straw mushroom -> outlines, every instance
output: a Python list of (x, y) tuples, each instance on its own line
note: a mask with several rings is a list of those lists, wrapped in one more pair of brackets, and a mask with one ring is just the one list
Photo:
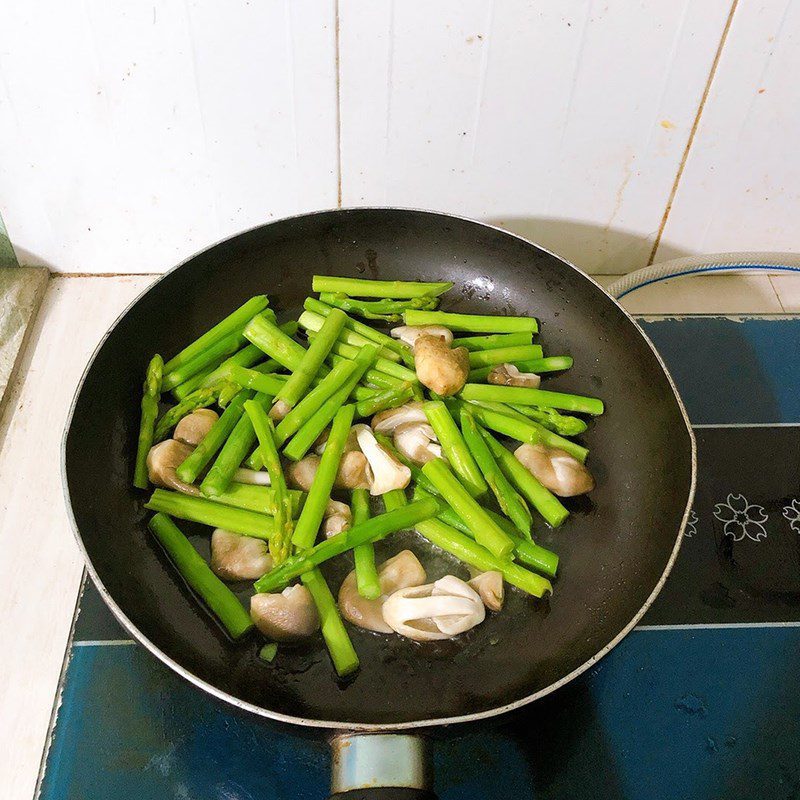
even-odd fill
[(269, 553), (267, 541), (238, 534), (218, 527), (213, 531), (211, 539), (211, 569), (221, 578), (234, 581), (243, 580), (255, 580), (273, 568), (273, 560)]
[(410, 346), (414, 347), (418, 338), (423, 335), (433, 336), (442, 339), (449, 346), (453, 340), (453, 334), (449, 329), (443, 326), (435, 325), (429, 325), (425, 326), (400, 326), (395, 328), (390, 331), (391, 336), (398, 339)]
[(492, 368), (488, 374), (487, 378), (487, 382), (491, 384), (520, 387), (537, 388), (541, 385), (541, 377), (535, 373), (522, 373), (515, 365), (508, 363), (503, 363)]
[(173, 433), (173, 439), (193, 447), (198, 445), (208, 433), (213, 425), (219, 419), (219, 415), (212, 409), (204, 408), (193, 411), (181, 419), (177, 424)]
[(370, 487), (370, 495), (377, 496), (395, 489), (403, 489), (409, 484), (411, 477), (411, 470), (378, 443), (370, 427), (363, 424), (353, 426), (357, 433), (357, 439), (363, 455), (367, 458), (372, 476)]
[(384, 633), (392, 633), (392, 629), (383, 619), (382, 608), (387, 597), (399, 589), (421, 585), (427, 580), (425, 569), (411, 550), (404, 550), (380, 565), (378, 577), (382, 595), (373, 601), (359, 595), (355, 570), (351, 571), (341, 585), (338, 596), (338, 605), (343, 617), (354, 625), (369, 630)]
[(401, 406), (379, 412), (372, 417), (371, 425), (375, 433), (388, 434), (393, 434), (396, 428), (402, 425), (410, 423), (427, 423), (427, 417), (424, 411), (423, 403), (419, 401), (412, 401)]
[[(334, 484), (336, 488), (348, 489), (361, 488), (369, 488), (370, 483), (369, 472), (369, 465), (366, 457), (362, 452), (352, 451), (344, 454), (340, 462)], [(288, 468), (288, 480), (294, 486), (308, 492), (313, 484), (321, 460), (319, 456), (311, 454), (292, 464)]]
[(410, 422), (398, 426), (394, 432), (393, 443), (400, 454), (417, 465), (421, 465), (433, 459), (442, 457), (442, 450), (433, 428), (427, 423)]
[(149, 480), (154, 485), (175, 490), (189, 495), (200, 496), (200, 491), (198, 487), (181, 481), (176, 474), (176, 470), (193, 451), (194, 447), (174, 439), (168, 439), (157, 444), (150, 449), (146, 462)]
[(298, 584), (286, 588), (280, 593), (260, 593), (253, 596), (250, 602), (250, 616), (259, 631), (271, 640), (280, 642), (294, 641), (308, 637), (318, 630), (320, 623), (319, 617), (311, 594), (305, 586)]
[(484, 604), (477, 592), (464, 581), (452, 575), (447, 575), (431, 584), (401, 589), (393, 593), (383, 605), (383, 619), (396, 633), (418, 641), (430, 641), (451, 638), (480, 624), (485, 618)]
[[(328, 438), (330, 433), (330, 428), (326, 428), (317, 439), (314, 445), (314, 452), (319, 455), (323, 454), (326, 447)], [(352, 428), (351, 428), (348, 434), (343, 452), (346, 453), (359, 450), (357, 440)]]
[(555, 494), (562, 497), (570, 497), (588, 493), (594, 489), (595, 481), (586, 466), (573, 456), (561, 449), (548, 447), (541, 444), (523, 444), (514, 453), (515, 457), (529, 470), (540, 483)]
[(455, 394), (464, 386), (469, 374), (469, 353), (465, 347), (453, 348), (441, 337), (424, 334), (418, 337), (414, 346), (415, 368), (418, 379), (425, 386), (438, 395), (443, 397)]
[(347, 504), (334, 500), (329, 500), (323, 516), (323, 525), (322, 530), (325, 537), (328, 538), (350, 528), (352, 524), (352, 512), (350, 508)]
[(489, 610), (497, 612), (501, 610), (504, 602), (504, 587), (503, 576), (501, 572), (493, 570), (483, 572), (470, 567), (471, 580), (467, 582), (479, 595), (484, 604)]

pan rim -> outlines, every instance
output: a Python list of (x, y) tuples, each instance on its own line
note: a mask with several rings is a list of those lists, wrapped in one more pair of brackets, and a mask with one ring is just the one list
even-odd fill
[[(60, 465), (63, 492), (69, 523), (92, 581), (114, 617), (135, 639), (164, 664), (187, 681), (215, 698), (242, 710), (279, 722), (311, 728), (360, 732), (405, 731), (479, 721), (517, 710), (552, 693), (581, 675), (608, 654), (634, 629), (660, 593), (676, 561), (695, 496), (697, 476), (697, 457), (695, 436), (684, 404), (669, 370), (652, 342), (636, 320), (602, 285), (565, 258), (522, 236), (495, 225), (468, 217), (429, 209), (393, 206), (349, 206), (324, 209), (287, 216), (256, 225), (216, 241), (192, 254), (161, 275), (135, 297), (115, 319), (96, 345), (78, 381), (69, 408), (61, 440)], [(200, 255), (230, 240), (267, 226), (297, 219), (352, 211), (395, 211), (419, 213), (465, 222), (512, 237), (557, 259), (589, 281), (617, 306), (651, 350), (666, 378), (679, 408), (690, 441), (691, 480), (686, 504), (675, 542), (662, 575), (642, 606), (627, 624), (600, 651), (554, 683), (510, 703), (477, 712), (449, 717), (436, 717), (399, 723), (367, 723), (297, 717), (267, 709), (236, 697), (199, 677), (170, 657), (138, 629), (117, 604), (101, 580), (87, 552), (76, 523), (68, 488), (66, 470), (66, 446), (78, 399), (88, 374), (105, 342), (132, 308), (162, 281)]]

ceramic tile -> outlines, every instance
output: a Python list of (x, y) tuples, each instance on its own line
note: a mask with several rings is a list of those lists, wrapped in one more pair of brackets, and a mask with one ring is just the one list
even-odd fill
[(788, 313), (800, 313), (800, 275), (775, 275), (770, 277), (771, 282), (777, 294), (783, 310)]

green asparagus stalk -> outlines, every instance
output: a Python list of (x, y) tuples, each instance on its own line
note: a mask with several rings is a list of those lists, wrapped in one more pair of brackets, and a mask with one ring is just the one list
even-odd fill
[(375, 542), (394, 532), (411, 528), (421, 521), (437, 515), (439, 503), (433, 499), (424, 499), (395, 510), (374, 517), (294, 555), (289, 557), (281, 566), (272, 570), (260, 578), (254, 585), (257, 592), (270, 592), (318, 566), (330, 559), (367, 542)]
[(384, 410), (400, 406), (411, 400), (413, 395), (412, 384), (407, 382), (398, 387), (385, 390), (357, 402), (356, 407), (356, 416), (361, 417), (367, 417)]
[(358, 365), (351, 361), (346, 361), (334, 367), (328, 375), (291, 410), (278, 425), (276, 431), (276, 439), (278, 446), (282, 445), (299, 430), (307, 422), (312, 419), (319, 409), (347, 383), (358, 369)]
[(238, 639), (252, 628), (253, 624), (247, 612), (233, 592), (217, 577), (189, 541), (168, 516), (157, 512), (149, 521), (148, 526), (164, 548), (180, 575), (193, 591), (216, 616), (232, 638)]
[[(248, 484), (233, 482), (228, 487), (226, 491), (214, 498), (215, 502), (239, 508), (251, 510), (263, 514), (274, 517), (278, 507), (278, 503), (275, 490), (270, 486)], [(288, 494), (291, 503), (292, 515), (293, 519), (297, 516), (304, 502), (304, 495), (302, 491), (289, 489)]]
[[(406, 382), (402, 379), (387, 374), (375, 368), (370, 368), (364, 374), (362, 379), (364, 382), (380, 389), (396, 388)], [(328, 360), (333, 366), (346, 360), (353, 360), (359, 351), (354, 348), (354, 354), (352, 358), (331, 353)]]
[[(382, 355), (385, 351), (381, 350), (375, 362), (375, 370), (402, 381), (417, 382), (416, 372), (402, 365), (386, 359)], [(364, 345), (355, 346), (343, 343), (340, 339), (333, 347), (331, 351), (334, 355), (352, 359), (354, 359)], [(309, 338), (313, 340), (313, 333), (309, 333)]]
[(395, 489), (385, 493), (381, 496), (383, 501), (384, 507), (386, 512), (393, 511), (408, 505), (407, 498), (404, 489)]
[(176, 405), (169, 409), (161, 418), (155, 428), (155, 441), (162, 441), (182, 418), (198, 409), (208, 407), (217, 401), (221, 385), (216, 385), (199, 389), (188, 395)]
[(269, 396), (275, 396), (283, 387), (286, 381), (285, 376), (270, 374), (266, 374), (254, 369), (249, 369), (234, 365), (229, 368), (228, 375), (229, 379), (234, 383), (243, 388), (253, 389)]
[(240, 332), (236, 332), (229, 335), (213, 344), (193, 358), (172, 371), (163, 375), (162, 391), (169, 391), (198, 374), (209, 368), (216, 368), (228, 357), (240, 349), (244, 340)]
[(243, 329), (246, 324), (255, 316), (268, 307), (268, 301), (266, 295), (259, 295), (252, 298), (184, 349), (164, 365), (164, 374), (167, 374), (179, 368), (220, 340)]
[(298, 366), (293, 372), (283, 387), (275, 397), (276, 401), (282, 401), (290, 408), (294, 407), (302, 398), (312, 381), (316, 377), (332, 346), (336, 341), (344, 326), (347, 316), (342, 310), (332, 308), (318, 334), (305, 352)]
[[(214, 463), (199, 486), (201, 491), (206, 497), (215, 498), (225, 491), (233, 480), (234, 474), (253, 447), (256, 441), (256, 434), (249, 415), (244, 412), (239, 418), (230, 435), (225, 442)], [(242, 407), (246, 409), (248, 402), (259, 406), (263, 409), (272, 399), (267, 395), (257, 395), (255, 399), (245, 401)]]
[(569, 512), (553, 494), (547, 489), (517, 460), (515, 456), (491, 435), (488, 431), (481, 429), (481, 433), (501, 469), (508, 479), (549, 524), (554, 528), (560, 526), (568, 516)]
[(523, 405), (530, 405), (542, 407), (550, 407), (562, 410), (593, 415), (601, 415), (604, 410), (603, 402), (596, 398), (523, 387), (501, 386), (468, 383), (463, 388), (459, 396), (466, 400), (476, 400), (493, 401)]
[[(396, 353), (404, 362), (413, 367), (413, 351), (405, 344), (370, 326), (348, 317), (344, 327), (348, 330), (377, 344), (388, 351)], [(313, 298), (307, 298), (304, 304), (306, 310), (326, 317), (332, 309), (324, 303)]]
[[(361, 596), (371, 600), (380, 597), (381, 591), (375, 557), (374, 545), (370, 542), (354, 547), (354, 556), (356, 579), (358, 591)], [(353, 525), (359, 525), (370, 518), (369, 493), (367, 489), (353, 489), (351, 497), (351, 504), (353, 519)]]
[(349, 397), (353, 390), (376, 356), (377, 350), (377, 345), (371, 344), (364, 347), (355, 360), (357, 368), (346, 383), (324, 403), (312, 417), (302, 426), (283, 450), (285, 457), (295, 461), (300, 460), (311, 447)]
[(220, 385), (217, 402), (220, 408), (225, 409), (239, 392), (241, 388), (238, 384), (230, 381), (225, 381)]
[(416, 530), (432, 543), (464, 562), (482, 571), (498, 570), (507, 582), (538, 598), (547, 593), (552, 593), (552, 586), (549, 580), (529, 571), (507, 559), (496, 556), (461, 532), (447, 525), (438, 519), (429, 519), (416, 524)]
[(388, 281), (352, 278), (333, 276), (314, 275), (312, 281), (312, 288), (314, 292), (320, 293), (325, 292), (340, 293), (354, 297), (365, 297), (399, 299), (437, 297), (452, 288), (453, 284), (449, 282), (395, 281)]
[(545, 428), (531, 419), (524, 421), (513, 416), (475, 405), (473, 412), (477, 418), (485, 427), (519, 441), (534, 444), (541, 443), (548, 446), (561, 449), (570, 454), (584, 463), (589, 453), (588, 449)]
[(429, 401), (424, 404), (423, 409), (442, 447), (443, 452), (455, 473), (461, 478), (467, 491), (474, 497), (482, 496), (487, 490), (487, 484), (473, 456), (446, 405), (441, 401)]
[(462, 331), (493, 334), (527, 332), (536, 333), (538, 329), (537, 319), (530, 317), (498, 316), (474, 315), (435, 311), (423, 311), (411, 310), (404, 313), (405, 324), (411, 326), (440, 325), (446, 327), (453, 331)]
[[(552, 578), (556, 576), (559, 560), (557, 554), (522, 536), (511, 521), (490, 509), (486, 509), (489, 515), (515, 542), (514, 556), (516, 560)], [(472, 531), (461, 519), (451, 507), (442, 502), (437, 518), (446, 524), (474, 538)], [(415, 500), (428, 498), (434, 496), (416, 485), (413, 495)]]
[(462, 485), (442, 459), (435, 459), (422, 466), (422, 472), (436, 488), (442, 497), (470, 527), (474, 534), (477, 542), (499, 557), (504, 559), (514, 550), (514, 541), (489, 516), (481, 506)]
[(532, 516), (524, 500), (516, 491), (499, 467), (481, 434), (480, 429), (469, 409), (462, 409), (460, 417), (461, 427), (464, 439), (481, 472), (505, 514), (526, 538), (531, 539)]
[(228, 378), (228, 368), (233, 365), (251, 367), (265, 358), (263, 352), (251, 344), (243, 348), (224, 361), (217, 367), (197, 374), (175, 387), (172, 391), (173, 396), (179, 401), (183, 399), (192, 392), (201, 387), (212, 385)]
[(222, 528), (236, 533), (266, 540), (273, 534), (273, 518), (251, 511), (226, 505), (207, 499), (161, 489), (155, 489), (145, 508), (189, 521), (196, 522), (216, 528)]
[(542, 358), (543, 352), (542, 347), (538, 345), (523, 345), (485, 350), (477, 350), (469, 353), (469, 364), (471, 369), (486, 366), (494, 366), (500, 364)]
[(264, 404), (253, 400), (249, 400), (244, 403), (244, 409), (258, 440), (261, 456), (270, 478), (271, 487), (275, 493), (276, 511), (274, 518), (274, 532), (269, 541), (269, 549), (275, 564), (280, 565), (289, 555), (293, 530), (292, 505), (282, 468), (276, 442), (275, 431), (272, 421), (267, 415)]
[(299, 550), (311, 547), (314, 543), (327, 506), (353, 419), (354, 413), (354, 405), (345, 405), (336, 412), (326, 446), (310, 490), (293, 535), (292, 542)]
[(462, 346), (471, 352), (475, 351), (496, 349), (517, 346), (532, 345), (532, 334), (529, 330), (523, 332), (504, 334), (481, 335), (456, 338), (452, 343), (452, 348)]
[(541, 408), (534, 406), (528, 406), (510, 405), (509, 408), (538, 423), (547, 429), (563, 436), (575, 436), (584, 432), (588, 426), (582, 418), (562, 414), (554, 408)]
[(304, 348), (281, 330), (278, 326), (262, 314), (252, 319), (244, 329), (244, 336), (253, 344), (257, 346), (269, 356), (277, 361), (289, 370), (294, 371), (298, 368), (306, 352)]
[(154, 441), (155, 427), (162, 385), (163, 358), (159, 355), (155, 355), (150, 361), (146, 372), (141, 403), (141, 415), (133, 482), (134, 486), (141, 489), (146, 489), (148, 485), (147, 457)]
[[(553, 356), (548, 357), (524, 360), (515, 360), (501, 363), (510, 363), (515, 366), (523, 373), (534, 373), (539, 374), (570, 369), (573, 363), (573, 358), (566, 356)], [(491, 364), (475, 368), (470, 370), (467, 382), (474, 383), (485, 381), (491, 371), (498, 364)]]
[(301, 580), (311, 594), (320, 617), (321, 631), (335, 669), (339, 677), (345, 677), (356, 671), (359, 667), (359, 660), (342, 620), (335, 600), (323, 576), (319, 570), (315, 569), (302, 575)]
[(234, 398), (197, 447), (179, 466), (176, 471), (179, 478), (186, 483), (194, 483), (201, 471), (227, 440), (243, 413), (243, 403), (252, 396), (250, 390), (241, 390)]
[(410, 309), (434, 310), (438, 304), (438, 298), (433, 297), (417, 298), (402, 300), (383, 299), (375, 301), (369, 301), (351, 298), (343, 294), (326, 293), (320, 293), (320, 301), (330, 306), (336, 307), (350, 314), (355, 314), (365, 319), (378, 320), (393, 323), (401, 321), (403, 312)]

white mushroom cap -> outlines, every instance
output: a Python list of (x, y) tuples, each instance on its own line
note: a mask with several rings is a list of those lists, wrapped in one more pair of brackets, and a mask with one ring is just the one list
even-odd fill
[(478, 593), (464, 581), (452, 575), (447, 575), (431, 584), (398, 590), (387, 599), (383, 606), (383, 619), (396, 633), (418, 641), (430, 641), (450, 638), (464, 632), (481, 623), (485, 617), (485, 607)]
[(175, 427), (172, 438), (183, 443), (193, 446), (197, 446), (208, 433), (211, 428), (220, 417), (213, 409), (203, 408), (194, 411), (181, 419)]
[(497, 612), (501, 610), (504, 602), (504, 587), (503, 576), (501, 572), (494, 570), (483, 572), (470, 568), (471, 580), (468, 582), (471, 587), (477, 591), (484, 604), (489, 610)]
[(250, 615), (258, 630), (270, 639), (278, 642), (293, 641), (310, 636), (319, 628), (320, 620), (311, 594), (305, 586), (298, 584), (285, 588), (281, 594), (263, 593), (253, 595), (250, 602)]
[(558, 496), (565, 497), (577, 496), (592, 491), (595, 485), (594, 479), (586, 466), (573, 456), (558, 448), (553, 448), (540, 444), (522, 444), (514, 453), (515, 457), (548, 489)]
[(455, 394), (464, 386), (469, 374), (469, 354), (466, 348), (462, 347), (451, 348), (449, 344), (439, 337), (422, 335), (416, 341), (414, 348), (415, 369), (418, 380), (430, 390), (443, 397)]
[(404, 550), (383, 563), (379, 569), (379, 582), (382, 595), (373, 601), (359, 595), (355, 570), (351, 571), (341, 585), (338, 596), (338, 604), (343, 617), (353, 624), (365, 629), (383, 633), (391, 633), (392, 629), (383, 619), (382, 608), (387, 597), (399, 589), (423, 584), (427, 578), (425, 569), (411, 550)]
[(176, 474), (176, 470), (193, 451), (194, 447), (172, 439), (167, 439), (153, 446), (148, 454), (146, 462), (149, 481), (157, 486), (171, 489), (194, 496), (200, 496), (200, 491), (198, 487), (181, 481)]
[(541, 384), (541, 377), (535, 373), (522, 373), (515, 365), (508, 363), (503, 363), (492, 368), (488, 374), (487, 378), (487, 382), (491, 384), (533, 388), (538, 388)]
[(358, 442), (362, 452), (367, 458), (372, 476), (372, 482), (370, 486), (370, 495), (377, 496), (395, 489), (404, 489), (410, 481), (411, 475), (410, 469), (402, 463), (378, 443), (370, 427), (366, 425), (361, 424), (355, 426)]
[(272, 569), (273, 560), (269, 553), (267, 541), (238, 534), (217, 527), (211, 535), (211, 567), (215, 574), (226, 580), (255, 580)]
[(350, 508), (347, 504), (330, 499), (324, 512), (322, 532), (328, 538), (350, 528), (352, 524), (352, 512)]
[(412, 422), (403, 424), (397, 427), (394, 433), (393, 442), (398, 452), (403, 456), (419, 466), (435, 458), (442, 458), (442, 450), (433, 428), (429, 424)]
[(422, 335), (428, 335), (440, 338), (449, 345), (453, 342), (453, 334), (449, 329), (443, 326), (435, 325), (429, 325), (427, 326), (400, 326), (390, 330), (391, 336), (398, 339), (411, 347), (414, 347), (417, 339)]
[(401, 406), (383, 411), (376, 414), (372, 417), (371, 425), (375, 433), (392, 434), (398, 426), (410, 423), (427, 423), (427, 417), (424, 411), (422, 401), (412, 401)]

